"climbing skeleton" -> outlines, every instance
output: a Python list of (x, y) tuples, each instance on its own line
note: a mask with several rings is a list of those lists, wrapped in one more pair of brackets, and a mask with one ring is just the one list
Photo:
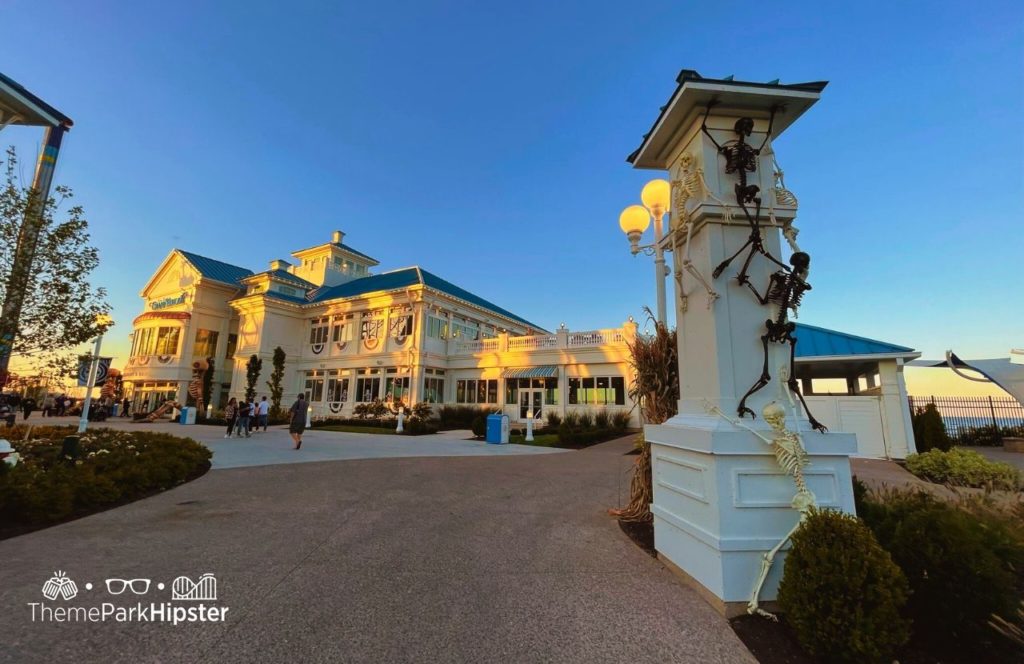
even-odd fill
[[(741, 421), (730, 418), (718, 407), (705, 401), (706, 410), (752, 433), (771, 447), (779, 467), (793, 478), (797, 491), (791, 501), (791, 507), (799, 512), (799, 518), (795, 526), (771, 549), (762, 556), (761, 567), (750, 599), (747, 606), (747, 612), (776, 620), (774, 615), (760, 608), (759, 603), (759, 596), (775, 558), (781, 549), (803, 522), (812, 508), (816, 506), (816, 498), (806, 485), (803, 470), (810, 464), (799, 430), (793, 431), (786, 428), (786, 410), (775, 402), (768, 403), (761, 412), (772, 431), (770, 435), (752, 428)], [(795, 405), (790, 394), (786, 393), (793, 419), (799, 427)], [(780, 366), (780, 371), (785, 372), (785, 368)]]
[(772, 304), (778, 307), (775, 318), (765, 320), (766, 333), (761, 336), (764, 354), (762, 373), (740, 401), (736, 410), (740, 417), (748, 413), (754, 417), (754, 412), (746, 406), (747, 399), (767, 385), (771, 379), (769, 368), (769, 343), (788, 343), (790, 347), (790, 355), (785, 382), (791, 393), (798, 397), (813, 428), (824, 433), (828, 429), (813, 417), (808, 408), (795, 377), (795, 351), (797, 339), (793, 334), (797, 325), (788, 319), (790, 311), (796, 312), (806, 291), (811, 290), (811, 286), (806, 280), (809, 269), (810, 258), (808, 254), (798, 251), (791, 256), (792, 269), (780, 270), (772, 274), (766, 293), (762, 296), (747, 278), (740, 282), (748, 287), (762, 305)]
[[(704, 288), (707, 294), (707, 308), (710, 309), (719, 295), (712, 287), (709, 281), (696, 267), (690, 258), (691, 236), (693, 225), (688, 218), (687, 203), (691, 200), (701, 201), (711, 199), (723, 208), (726, 224), (731, 218), (730, 208), (709, 189), (704, 178), (703, 169), (696, 165), (693, 155), (684, 152), (680, 158), (680, 179), (673, 181), (674, 197), (673, 205), (678, 218), (681, 222), (673, 231), (673, 253), (679, 264), (675, 271), (676, 282), (681, 295), (680, 308), (683, 313), (688, 310), (688, 295), (683, 279), (684, 271), (694, 277)], [(679, 248), (685, 234), (685, 249), (680, 253)]]
[[(745, 140), (752, 134), (754, 123), (751, 117), (741, 117), (734, 124), (736, 139), (719, 144), (707, 127), (706, 123), (715, 101), (707, 106), (701, 128), (702, 132), (707, 136), (726, 160), (725, 174), (737, 174), (739, 180), (734, 187), (736, 201), (746, 217), (750, 230), (750, 234), (746, 242), (731, 256), (721, 262), (712, 273), (713, 278), (718, 278), (724, 271), (744, 250), (749, 250), (737, 278), (742, 282), (747, 278), (747, 272), (755, 253), (760, 254), (784, 269), (789, 268), (764, 247), (759, 219), (761, 212), (762, 200), (759, 195), (760, 189), (757, 185), (748, 183), (748, 173), (756, 172), (758, 158), (770, 139), (774, 120), (778, 107), (772, 107), (764, 141), (756, 148)], [(755, 207), (753, 215), (748, 207), (751, 203)]]

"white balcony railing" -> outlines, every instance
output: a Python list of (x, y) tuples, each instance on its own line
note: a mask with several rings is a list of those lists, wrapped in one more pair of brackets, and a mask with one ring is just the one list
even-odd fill
[(555, 349), (570, 349), (593, 348), (605, 346), (624, 345), (627, 338), (622, 328), (605, 329), (577, 332), (561, 331), (557, 334), (545, 335), (517, 336), (495, 338), (475, 341), (453, 340), (450, 347), (452, 355), (468, 355), (491, 352), (528, 352)]
[(556, 335), (534, 335), (532, 336), (526, 336), (510, 337), (508, 340), (508, 350), (530, 350), (546, 348), (558, 348), (558, 340)]

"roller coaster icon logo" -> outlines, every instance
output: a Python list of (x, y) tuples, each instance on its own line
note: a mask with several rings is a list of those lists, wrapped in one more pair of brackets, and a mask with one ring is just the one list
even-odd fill
[(195, 583), (188, 576), (179, 576), (172, 583), (172, 600), (193, 601), (217, 601), (217, 584), (216, 579), (212, 573), (204, 573)]

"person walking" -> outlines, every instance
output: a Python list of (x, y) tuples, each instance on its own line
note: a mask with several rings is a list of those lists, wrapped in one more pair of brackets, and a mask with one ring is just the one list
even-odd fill
[(238, 437), (242, 437), (243, 433), (245, 437), (250, 437), (249, 428), (249, 424), (251, 409), (250, 403), (247, 401), (239, 401), (237, 408), (236, 431)]
[(246, 423), (246, 433), (247, 437), (250, 435), (253, 428), (258, 427), (257, 415), (258, 407), (253, 398), (248, 398), (246, 404), (248, 408), (249, 417)]
[(307, 412), (307, 406), (304, 393), (300, 393), (297, 399), (290, 409), (290, 422), (289, 431), (295, 444), (293, 449), (297, 450), (301, 448), (302, 440), (302, 435), (305, 428)]
[(31, 414), (37, 407), (37, 403), (35, 399), (31, 397), (26, 397), (21, 403), (23, 414), (24, 420), (27, 420)]
[(42, 410), (42, 417), (49, 417), (53, 416), (54, 406), (54, 399), (52, 395), (48, 393), (45, 397), (43, 401)]
[(122, 405), (121, 417), (128, 417), (130, 414), (130, 408), (131, 402), (126, 396), (123, 400)]
[(258, 406), (258, 418), (256, 428), (258, 429), (261, 425), (265, 433), (267, 430), (269, 414), (269, 404), (265, 395), (263, 396)]
[(224, 438), (231, 438), (236, 421), (237, 411), (236, 398), (231, 398), (225, 408), (225, 418), (227, 422), (227, 430)]

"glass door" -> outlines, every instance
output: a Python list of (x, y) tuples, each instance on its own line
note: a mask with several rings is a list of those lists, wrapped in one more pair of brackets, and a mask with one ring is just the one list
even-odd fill
[(543, 404), (543, 391), (539, 390), (519, 390), (519, 410), (520, 420), (525, 421), (532, 411), (536, 420), (542, 418)]

